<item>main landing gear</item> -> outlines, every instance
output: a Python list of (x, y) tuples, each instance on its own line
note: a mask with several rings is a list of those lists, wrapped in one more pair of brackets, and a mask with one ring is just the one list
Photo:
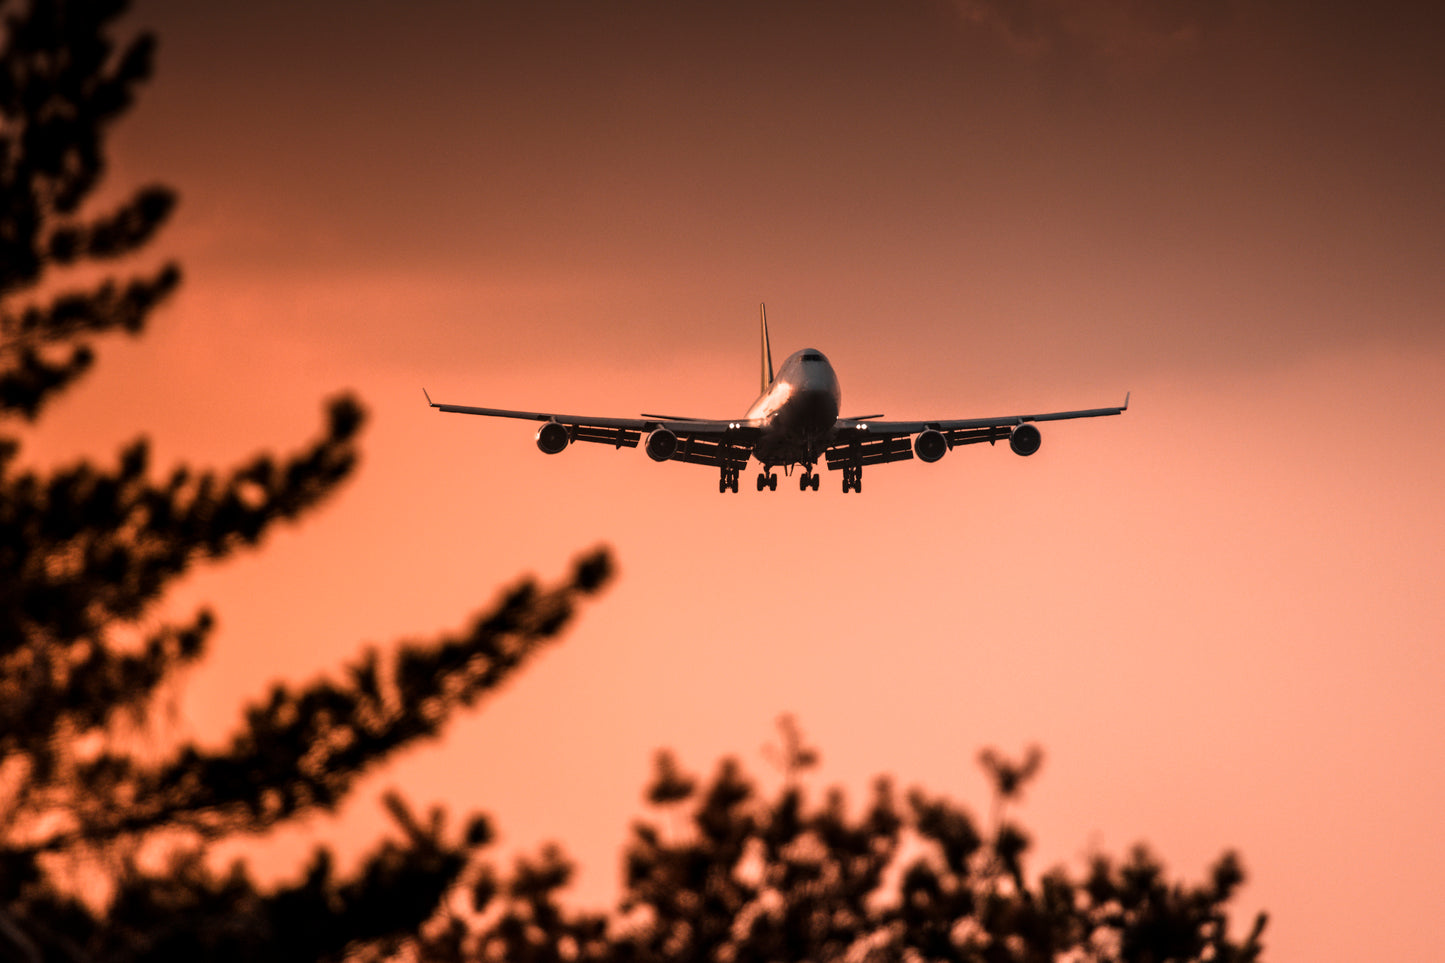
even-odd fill
[[(728, 465), (720, 468), (719, 493), (731, 492), (737, 493), (739, 489), (740, 468), (734, 465)], [(778, 483), (778, 474), (769, 466), (765, 466), (763, 471), (756, 476), (756, 486), (758, 491), (776, 491)], [(799, 477), (799, 491), (819, 490), (821, 476), (813, 470), (813, 466), (809, 465)], [(861, 479), (849, 480), (854, 477), (848, 472), (855, 472), (857, 476), (861, 476), (861, 467), (856, 469), (845, 469), (844, 492), (848, 491), (851, 484), (853, 490), (861, 491)], [(787, 473), (791, 473), (790, 466), (784, 466)]]
[(851, 491), (861, 493), (861, 487), (862, 465), (855, 465), (853, 466), (845, 466), (843, 469), (842, 490), (845, 494)]
[[(803, 472), (799, 478), (799, 491), (818, 490), (820, 481), (820, 476), (813, 472), (813, 465), (806, 465)], [(776, 491), (778, 480), (777, 474), (771, 470), (771, 466), (765, 466), (764, 471), (757, 476), (757, 491), (769, 490)], [(792, 466), (784, 466), (784, 472), (790, 475)]]

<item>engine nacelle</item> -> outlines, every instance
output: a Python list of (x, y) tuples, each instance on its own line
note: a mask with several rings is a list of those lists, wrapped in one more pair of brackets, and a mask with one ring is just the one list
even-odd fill
[(570, 439), (568, 429), (560, 423), (549, 421), (543, 425), (536, 434), (536, 444), (541, 451), (547, 454), (558, 454), (568, 446)]
[(662, 462), (670, 460), (677, 450), (678, 442), (676, 434), (667, 428), (658, 428), (649, 434), (646, 443), (646, 451), (649, 457), (655, 461)]
[(917, 435), (913, 446), (916, 457), (926, 463), (932, 463), (941, 459), (949, 449), (947, 438), (939, 431), (935, 429), (927, 429)]
[(1029, 456), (1037, 452), (1041, 445), (1041, 433), (1037, 427), (1029, 422), (1018, 426), (1011, 432), (1009, 439), (1010, 447), (1015, 454), (1022, 456)]

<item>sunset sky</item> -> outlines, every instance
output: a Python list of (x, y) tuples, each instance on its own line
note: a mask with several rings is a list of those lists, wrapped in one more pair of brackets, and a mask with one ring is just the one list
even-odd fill
[[(354, 388), (371, 412), (361, 472), (336, 500), (253, 555), (186, 580), (170, 604), (215, 603), (222, 621), (212, 654), (178, 692), (186, 733), (217, 740), (272, 679), (307, 680), (371, 644), (453, 629), (523, 572), (554, 579), (583, 548), (613, 545), (621, 574), (564, 639), (445, 737), (368, 780), (338, 818), (312, 820), (305, 833), (351, 846), (382, 830), (381, 791), (495, 815), (504, 858), (555, 838), (581, 863), (575, 901), (598, 907), (617, 895), (620, 848), (659, 745), (700, 771), (732, 752), (761, 775), (778, 714), (791, 711), (855, 801), (880, 771), (988, 809), (977, 750), (1042, 745), (1048, 758), (1018, 817), (1035, 834), (1035, 871), (1148, 841), (1176, 876), (1197, 879), (1224, 848), (1238, 848), (1250, 873), (1235, 925), (1268, 908), (1270, 960), (1428, 960), (1439, 956), (1445, 856), (1445, 507), (1445, 77), (1441, 14), (1301, 2), (906, 0), (899, 2), (255, 2), (226, 5), (140, 0), (128, 22), (159, 34), (157, 75), (115, 133), (109, 189), (160, 181), (180, 191), (182, 207), (142, 261), (179, 258), (187, 280), (141, 340), (107, 345), (94, 375), (55, 405), (27, 450), (41, 464), (104, 455), (146, 430), (159, 463), (233, 464), (261, 449), (293, 449), (320, 430), (324, 398)], [(423, 400), (626, 416), (646, 411), (739, 416), (757, 392), (757, 303), (766, 301), (776, 357), (806, 345), (825, 351), (840, 374), (845, 414), (963, 418), (1134, 402), (1124, 417), (1045, 426), (1038, 456), (985, 446), (867, 471), (864, 494), (843, 496), (833, 471), (817, 492), (717, 494), (716, 471), (588, 445), (545, 457), (526, 424), (435, 413)], [(271, 845), (266, 865), (293, 870), (294, 832)]]

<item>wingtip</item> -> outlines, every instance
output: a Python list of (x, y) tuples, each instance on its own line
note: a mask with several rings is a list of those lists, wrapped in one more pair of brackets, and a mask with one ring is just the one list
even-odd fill
[(1131, 395), (1131, 391), (1126, 391), (1126, 397), (1123, 405), (1120, 411), (1128, 411)]
[(423, 386), (423, 392), (427, 402), (429, 406), (436, 407), (436, 404), (430, 399), (429, 394)]

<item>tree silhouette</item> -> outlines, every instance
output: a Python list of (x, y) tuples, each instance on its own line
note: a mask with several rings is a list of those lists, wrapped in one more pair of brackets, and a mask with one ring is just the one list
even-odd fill
[(144, 34), (120, 45), (112, 37), (124, 0), (0, 0), (0, 426), (0, 957), (19, 959), (321, 959), (388, 950), (435, 914), (445, 894), (480, 870), (472, 855), (491, 838), (484, 818), (450, 831), (438, 812), (419, 820), (398, 796), (388, 800), (400, 837), (380, 844), (353, 875), (338, 875), (327, 852), (319, 850), (298, 882), (264, 890), (240, 866), (218, 873), (204, 857), (212, 843), (337, 805), (362, 775), (404, 747), (437, 735), (450, 718), (502, 682), (566, 626), (578, 601), (605, 585), (612, 567), (603, 549), (584, 556), (562, 582), (545, 588), (526, 579), (456, 634), (363, 653), (334, 678), (303, 686), (279, 685), (247, 709), (230, 741), (218, 750), (183, 744), (160, 757), (131, 750), (123, 732), (152, 724), (158, 687), (203, 655), (217, 619), (207, 608), (176, 624), (158, 624), (157, 602), (181, 574), (259, 544), (277, 523), (303, 517), (336, 491), (356, 467), (363, 408), (346, 394), (330, 401), (320, 438), (286, 458), (263, 454), (226, 471), (177, 466), (157, 480), (144, 437), (126, 447), (111, 467), (82, 462), (45, 474), (24, 468), (14, 427), (41, 418), (49, 402), (85, 375), (106, 337), (140, 334), (148, 317), (181, 280), (173, 262), (124, 278), (90, 279), (149, 244), (176, 205), (175, 193), (162, 186), (142, 187), (110, 211), (91, 211), (104, 170), (105, 136), (150, 73), (155, 40)]
[[(567, 914), (556, 901), (572, 870), (554, 849), (523, 863), (494, 910), (468, 923), (456, 915), (422, 937), (417, 959), (546, 963), (767, 963), (771, 961), (968, 961), (972, 963), (1258, 961), (1266, 916), (1260, 914), (1243, 940), (1230, 936), (1226, 906), (1245, 878), (1237, 855), (1226, 851), (1201, 884), (1172, 883), (1150, 851), (1140, 845), (1120, 862), (1098, 854), (1080, 878), (1059, 867), (1033, 879), (1024, 866), (1031, 839), (1006, 813), (1043, 761), (1035, 748), (1017, 763), (989, 750), (980, 759), (994, 786), (993, 822), (985, 827), (958, 804), (914, 788), (901, 797), (887, 777), (876, 780), (867, 807), (851, 817), (842, 791), (830, 789), (819, 804), (809, 801), (805, 773), (818, 759), (790, 720), (784, 720), (784, 783), (766, 799), (735, 759), (724, 759), (706, 787), (684, 772), (670, 752), (660, 752), (645, 799), (661, 818), (636, 822), (624, 858), (624, 890), (616, 915)], [(499, 888), (491, 881), (474, 908), (485, 911)]]

